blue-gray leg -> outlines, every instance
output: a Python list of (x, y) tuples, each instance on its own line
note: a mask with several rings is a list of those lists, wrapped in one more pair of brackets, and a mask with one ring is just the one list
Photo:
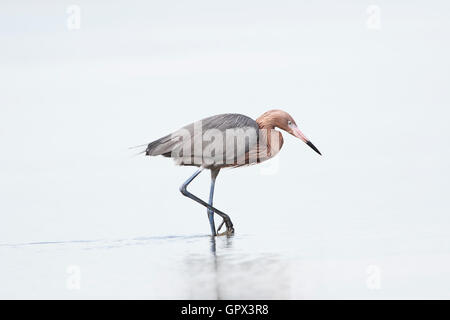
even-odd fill
[(235, 232), (231, 220), (228, 215), (212, 206), (212, 202), (214, 190), (215, 180), (219, 171), (211, 171), (212, 177), (211, 188), (210, 195), (209, 204), (205, 202), (191, 193), (187, 190), (187, 186), (203, 171), (203, 168), (200, 168), (187, 180), (183, 184), (180, 188), (181, 193), (185, 196), (199, 203), (204, 206), (208, 209), (208, 216), (210, 223), (212, 234), (214, 237), (216, 234), (213, 216), (214, 212), (223, 218), (225, 224), (227, 228), (227, 234), (231, 234)]
[[(213, 206), (213, 200), (215, 184), (216, 178), (219, 172), (219, 170), (211, 170), (211, 184), (210, 188), (209, 205), (212, 206)], [(216, 235), (214, 219), (214, 212), (210, 209), (208, 207), (207, 211), (208, 217), (210, 223), (211, 231), (212, 235), (215, 236)]]

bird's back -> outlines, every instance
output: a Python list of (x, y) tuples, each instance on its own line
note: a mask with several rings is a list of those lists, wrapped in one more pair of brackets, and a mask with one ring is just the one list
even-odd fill
[[(182, 165), (202, 166), (208, 168), (214, 168), (233, 167), (252, 164), (261, 162), (275, 155), (279, 149), (275, 151), (267, 149), (267, 143), (260, 142), (262, 136), (266, 142), (267, 136), (266, 132), (261, 133), (258, 123), (249, 117), (241, 114), (230, 113), (212, 116), (190, 124), (170, 134), (150, 143), (147, 148), (146, 155), (151, 156), (162, 155), (162, 156), (174, 158), (177, 164)], [(274, 130), (275, 134), (280, 135), (282, 145), (281, 133)]]

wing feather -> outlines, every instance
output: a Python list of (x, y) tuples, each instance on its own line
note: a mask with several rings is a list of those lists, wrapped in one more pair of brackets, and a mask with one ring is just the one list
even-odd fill
[(152, 156), (161, 155), (174, 158), (178, 164), (187, 164), (192, 163), (205, 166), (215, 166), (223, 164), (236, 164), (243, 159), (248, 158), (249, 151), (257, 149), (259, 134), (259, 127), (256, 121), (244, 115), (238, 114), (222, 114), (209, 117), (188, 125), (176, 131), (149, 144), (145, 154)]

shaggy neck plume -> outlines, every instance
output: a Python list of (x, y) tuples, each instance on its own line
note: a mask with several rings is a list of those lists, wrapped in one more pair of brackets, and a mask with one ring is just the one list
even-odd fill
[[(273, 111), (268, 111), (256, 119), (256, 121), (260, 129), (260, 134), (264, 135), (265, 140), (266, 144), (266, 149), (271, 158), (273, 156), (280, 150), (283, 145), (283, 137), (280, 131), (275, 130), (276, 124), (277, 119), (273, 113)], [(273, 148), (273, 143), (272, 139), (277, 137), (279, 142), (275, 144), (276, 148)]]
[(274, 129), (275, 127), (275, 118), (268, 112), (266, 112), (256, 119), (256, 121), (260, 129)]

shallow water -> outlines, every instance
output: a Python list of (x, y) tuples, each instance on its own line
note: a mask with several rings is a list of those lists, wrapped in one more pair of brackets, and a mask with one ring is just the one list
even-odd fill
[[(450, 255), (442, 252), (429, 253), (409, 252), (393, 239), (384, 239), (393, 246), (373, 246), (381, 240), (361, 237), (357, 240), (344, 237), (335, 241), (324, 242), (312, 237), (303, 237), (304, 244), (298, 243), (298, 235), (277, 234), (273, 235), (240, 235), (212, 238), (208, 235), (143, 236), (125, 239), (109, 239), (1, 244), (0, 251), (2, 257), (0, 298), (90, 298), (235, 299), (385, 298), (441, 298), (450, 296), (447, 289), (450, 282)], [(444, 240), (434, 237), (424, 241), (429, 245)]]

